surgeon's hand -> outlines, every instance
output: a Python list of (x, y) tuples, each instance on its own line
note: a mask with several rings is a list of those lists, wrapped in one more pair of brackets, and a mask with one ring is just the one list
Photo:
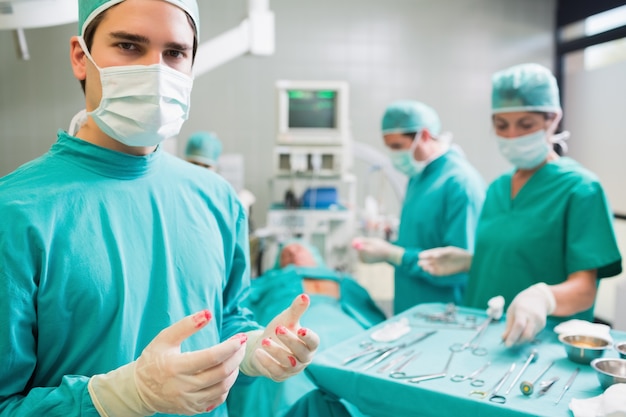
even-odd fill
[(246, 334), (239, 334), (220, 344), (206, 349), (190, 352), (181, 352), (181, 343), (186, 339), (204, 327), (211, 320), (211, 314), (207, 310), (188, 316), (160, 332), (144, 350), (137, 360), (105, 374), (94, 375), (88, 383), (88, 391), (95, 406), (101, 416), (114, 416), (137, 417), (151, 416), (156, 413), (193, 415), (212, 410), (224, 402), (238, 375), (238, 368), (244, 357), (247, 338)]
[(472, 260), (472, 254), (466, 250), (461, 248), (451, 246), (422, 250), (419, 255), (418, 265), (426, 272), (434, 276), (442, 276), (455, 274), (469, 271)]
[(302, 315), (307, 309), (310, 304), (310, 298), (305, 294), (300, 294), (289, 307), (274, 318), (263, 331), (259, 330), (246, 333), (249, 339), (245, 357), (239, 368), (247, 376), (265, 376), (275, 381), (279, 382), (299, 373), (312, 361), (320, 341), (318, 335), (310, 329), (300, 327), (299, 321)]
[(548, 285), (544, 283), (538, 283), (519, 293), (512, 302), (507, 311), (506, 324), (506, 328), (502, 336), (506, 346), (508, 347), (530, 341), (545, 327), (547, 316), (551, 314), (556, 308), (556, 301), (554, 296)]
[(401, 247), (392, 244), (380, 238), (358, 237), (353, 240), (352, 244), (353, 248), (357, 250), (359, 258), (362, 262), (370, 264), (370, 263), (387, 262), (396, 266), (401, 264), (405, 249)]

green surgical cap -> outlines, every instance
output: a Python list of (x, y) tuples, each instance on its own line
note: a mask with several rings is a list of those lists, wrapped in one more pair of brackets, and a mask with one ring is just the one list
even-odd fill
[(383, 134), (419, 132), (424, 128), (427, 128), (431, 135), (435, 137), (439, 135), (441, 128), (441, 124), (438, 114), (429, 106), (417, 101), (397, 101), (390, 104), (387, 108), (383, 117), (381, 125)]
[[(86, 28), (93, 19), (104, 11), (113, 6), (120, 3), (125, 0), (78, 0), (79, 6), (79, 34), (83, 37)], [(200, 28), (199, 23), (199, 12), (196, 0), (161, 0), (172, 4), (184, 10), (191, 16), (196, 28), (196, 39), (199, 39), (199, 32)]]
[(530, 63), (517, 65), (496, 73), (492, 76), (492, 114), (500, 113), (526, 111), (552, 112), (561, 113), (558, 85), (555, 78), (548, 69), (540, 65)]
[(222, 144), (221, 142), (214, 133), (201, 131), (192, 134), (188, 140), (185, 152), (185, 157), (187, 160), (197, 162), (211, 166), (215, 166), (222, 151)]

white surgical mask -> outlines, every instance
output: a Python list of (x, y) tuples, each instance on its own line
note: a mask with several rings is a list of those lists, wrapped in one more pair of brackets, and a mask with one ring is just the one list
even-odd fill
[(419, 132), (417, 133), (410, 148), (405, 150), (396, 150), (392, 151), (390, 156), (392, 164), (396, 169), (406, 175), (410, 178), (421, 173), (425, 168), (427, 164), (427, 161), (418, 161), (414, 159), (414, 154), (419, 138)]
[(550, 145), (547, 140), (547, 134), (546, 130), (538, 130), (536, 132), (514, 138), (506, 138), (496, 135), (497, 140), (500, 152), (507, 160), (516, 167), (522, 169), (531, 169), (536, 167), (545, 161), (551, 149)]
[(193, 78), (181, 72), (160, 64), (147, 65), (115, 66), (101, 68), (97, 66), (87, 49), (83, 39), (79, 36), (79, 42), (87, 57), (99, 71), (102, 88), (102, 96), (99, 106), (94, 110), (87, 113), (104, 133), (116, 140), (129, 146), (142, 147), (154, 146), (179, 133), (183, 123), (188, 118)]

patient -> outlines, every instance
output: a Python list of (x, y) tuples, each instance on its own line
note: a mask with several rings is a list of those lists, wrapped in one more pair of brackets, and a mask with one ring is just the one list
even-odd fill
[[(320, 351), (358, 334), (385, 320), (385, 315), (376, 305), (365, 289), (350, 277), (328, 268), (316, 248), (300, 240), (294, 240), (283, 245), (279, 251), (274, 268), (252, 281), (251, 292), (245, 306), (254, 312), (259, 323), (266, 324), (296, 296), (303, 291), (310, 295), (311, 305), (301, 320), (301, 325), (315, 328), (321, 339)], [(230, 417), (245, 417), (332, 416), (358, 416), (362, 414), (353, 406), (326, 395), (303, 373), (284, 382), (279, 383), (266, 379), (259, 378), (247, 385), (236, 384), (231, 390), (227, 400)]]

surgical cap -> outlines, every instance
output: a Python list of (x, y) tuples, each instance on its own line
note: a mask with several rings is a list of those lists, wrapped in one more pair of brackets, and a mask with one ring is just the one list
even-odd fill
[(186, 146), (185, 157), (187, 160), (197, 162), (211, 166), (215, 166), (222, 151), (222, 144), (215, 134), (210, 132), (196, 132), (190, 136)]
[(383, 134), (396, 133), (405, 133), (418, 132), (425, 128), (427, 128), (431, 135), (435, 136), (439, 135), (441, 128), (441, 124), (438, 114), (429, 106), (417, 101), (397, 101), (388, 106), (383, 117), (381, 126)]
[(553, 112), (557, 113), (561, 112), (558, 86), (555, 78), (548, 69), (540, 65), (530, 63), (517, 65), (496, 73), (492, 76), (492, 114), (500, 113), (523, 111)]
[[(79, 4), (79, 32), (81, 36), (84, 36), (85, 30), (94, 18), (109, 8), (120, 3), (125, 0), (78, 0)], [(190, 15), (195, 25), (196, 34), (196, 39), (199, 39), (199, 12), (196, 0), (162, 0), (172, 4), (182, 9)]]

